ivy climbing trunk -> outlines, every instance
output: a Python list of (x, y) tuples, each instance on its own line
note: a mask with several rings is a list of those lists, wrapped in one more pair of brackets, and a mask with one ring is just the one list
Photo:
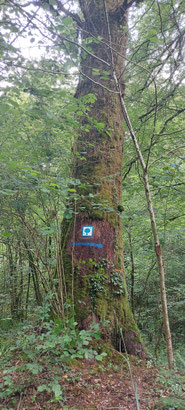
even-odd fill
[[(120, 99), (113, 76), (113, 71), (115, 71), (124, 95), (124, 60), (127, 44), (127, 22), (129, 2), (118, 0), (89, 0), (85, 1), (79, 0), (84, 19), (82, 34), (81, 72), (82, 76), (77, 87), (76, 98), (80, 99), (85, 98), (88, 103), (86, 113), (82, 115), (78, 135), (73, 148), (74, 155), (73, 170), (73, 176), (76, 181), (75, 189), (69, 205), (73, 210), (72, 218), (69, 219), (69, 209), (64, 217), (62, 229), (63, 255), (63, 265), (67, 286), (67, 292), (74, 302), (76, 317), (80, 328), (87, 328), (93, 320), (100, 322), (102, 331), (102, 337), (116, 348), (124, 351), (126, 346), (127, 352), (145, 357), (145, 351), (128, 300), (124, 275), (122, 229), (122, 170), (124, 129), (123, 124), (123, 115), (120, 103)], [(112, 52), (110, 48), (110, 35), (112, 47)], [(114, 67), (111, 65), (114, 59)], [(106, 322), (107, 326), (102, 325)]]

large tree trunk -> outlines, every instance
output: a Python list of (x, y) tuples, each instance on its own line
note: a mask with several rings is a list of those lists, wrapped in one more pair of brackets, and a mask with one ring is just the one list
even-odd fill
[[(85, 21), (83, 36), (83, 41), (92, 36), (96, 37), (90, 44), (90, 55), (82, 52), (81, 61), (81, 71), (86, 75), (81, 78), (75, 96), (79, 98), (92, 93), (96, 96), (95, 102), (89, 105), (88, 115), (82, 117), (81, 128), (74, 149), (73, 178), (80, 180), (81, 184), (78, 188), (76, 197), (73, 201), (73, 217), (68, 219), (64, 217), (63, 224), (63, 260), (68, 292), (74, 303), (77, 320), (80, 328), (86, 328), (93, 319), (101, 323), (108, 320), (108, 327), (102, 329), (102, 337), (113, 344), (116, 348), (127, 349), (128, 353), (137, 354), (144, 358), (145, 353), (133, 315), (129, 305), (124, 274), (121, 212), (122, 208), (122, 168), (124, 131), (123, 126), (123, 116), (118, 95), (112, 75), (112, 61), (110, 48), (104, 43), (110, 44), (110, 34), (113, 46), (122, 56), (113, 52), (114, 68), (124, 88), (122, 77), (127, 41), (127, 10), (122, 6), (127, 2), (111, 0), (107, 1), (107, 11), (103, 0), (79, 1)], [(97, 37), (103, 41), (96, 41)], [(87, 230), (83, 230), (85, 226)]]

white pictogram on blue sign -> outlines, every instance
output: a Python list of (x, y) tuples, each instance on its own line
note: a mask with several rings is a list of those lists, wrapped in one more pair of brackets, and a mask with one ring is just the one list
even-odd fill
[(82, 236), (85, 237), (92, 237), (93, 235), (93, 227), (91, 226), (83, 226), (82, 231)]

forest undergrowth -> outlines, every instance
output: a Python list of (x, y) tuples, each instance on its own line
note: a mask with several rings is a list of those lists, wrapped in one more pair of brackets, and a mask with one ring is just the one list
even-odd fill
[(166, 409), (170, 410), (185, 409), (185, 378), (183, 372), (184, 361), (180, 355), (181, 366), (176, 367), (173, 371), (169, 371), (165, 365), (160, 364), (150, 355), (147, 361), (143, 361), (133, 356), (117, 352), (110, 346), (106, 345), (101, 341), (99, 325), (94, 323), (89, 330), (79, 330), (72, 314), (64, 321), (51, 319), (46, 307), (37, 309), (37, 314), (27, 321), (14, 323), (10, 320), (1, 321), (0, 340), (1, 375), (0, 380), (0, 396), (1, 410), (12, 409), (62, 409), (66, 410), (73, 409)]

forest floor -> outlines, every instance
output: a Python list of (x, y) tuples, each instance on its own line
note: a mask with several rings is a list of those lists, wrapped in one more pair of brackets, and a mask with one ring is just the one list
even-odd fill
[[(76, 328), (76, 323), (71, 319), (69, 328), (64, 328), (60, 321), (56, 323), (39, 321), (14, 326), (10, 323), (7, 330), (0, 329), (0, 410), (34, 410), (49, 409), (76, 410), (104, 410), (108, 409), (141, 410), (157, 409), (176, 410), (185, 410), (185, 375), (181, 367), (170, 372), (165, 366), (156, 366), (154, 360), (143, 361), (136, 357), (115, 351), (111, 345), (103, 345), (97, 324), (93, 325), (91, 330), (79, 332)], [(183, 365), (185, 360), (180, 358)]]
[[(128, 365), (128, 359), (120, 356), (120, 363), (115, 365), (113, 362), (106, 363), (106, 357), (103, 363), (99, 363), (94, 359), (89, 359), (75, 360), (72, 365), (62, 370), (60, 376), (60, 371), (56, 363), (48, 372), (47, 363), (43, 366), (42, 371), (34, 375), (16, 372), (16, 366), (20, 367), (20, 359), (15, 355), (9, 364), (10, 370), (8, 375), (17, 387), (6, 398), (2, 400), (0, 410), (13, 409), (22, 410), (33, 409), (37, 410), (44, 409), (61, 409), (65, 410), (74, 409), (113, 409), (137, 410), (152, 409), (167, 409), (171, 410), (180, 409), (185, 409), (185, 390), (182, 386), (183, 377), (178, 373), (173, 372), (173, 378), (169, 378), (168, 370), (156, 368), (149, 362), (144, 362), (132, 357), (130, 358), (131, 374)], [(63, 399), (57, 398), (57, 394), (53, 398), (53, 392), (45, 390), (38, 392), (38, 386), (46, 386), (56, 373), (57, 376), (57, 386), (61, 387)], [(7, 378), (2, 375), (0, 377), (1, 386), (7, 383), (7, 388), (11, 388)]]

